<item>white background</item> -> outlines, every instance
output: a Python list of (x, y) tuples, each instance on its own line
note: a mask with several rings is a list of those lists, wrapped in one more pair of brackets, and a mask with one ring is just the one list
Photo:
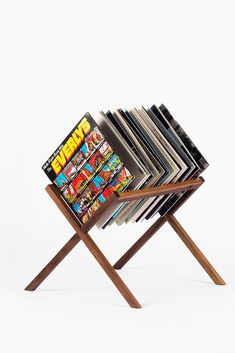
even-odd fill
[[(1, 51), (0, 56), (1, 181), (0, 314), (0, 352), (126, 352), (204, 352), (208, 353), (235, 352), (235, 325), (234, 194), (234, 131), (235, 99), (234, 1), (55, 1), (23, 1), (1, 1), (0, 20)], [(119, 273), (144, 307), (138, 311), (130, 308), (84, 246), (80, 243), (52, 275), (34, 292), (24, 292), (24, 288), (74, 232), (43, 189), (48, 181), (41, 168), (46, 159), (86, 111), (93, 112), (121, 107), (149, 105), (165, 103), (211, 164), (204, 174), (206, 183), (177, 214), (179, 220), (228, 284), (227, 286), (215, 286), (191, 255), (171, 228), (167, 224)], [(93, 229), (91, 234), (112, 263), (143, 233), (151, 223), (144, 223), (119, 227), (114, 226), (103, 233)]]

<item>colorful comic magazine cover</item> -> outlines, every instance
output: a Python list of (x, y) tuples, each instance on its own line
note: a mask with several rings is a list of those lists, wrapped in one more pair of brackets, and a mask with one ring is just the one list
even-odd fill
[[(100, 147), (105, 140), (96, 123), (89, 113), (86, 113), (83, 117), (74, 128), (67, 136), (54, 152), (43, 165), (42, 168), (51, 181), (54, 182), (58, 175), (65, 169), (65, 173), (67, 170), (67, 165), (71, 162), (78, 171), (81, 167), (89, 158), (93, 153), (96, 150)], [(74, 170), (70, 163), (70, 165), (68, 174), (71, 170), (74, 174)]]
[(82, 223), (86, 223), (98, 208), (104, 203), (114, 190), (123, 190), (130, 182), (135, 177), (124, 167), (120, 158), (115, 152), (110, 144), (103, 135), (98, 126), (89, 113), (86, 113), (83, 117), (44, 164), (42, 168), (50, 180), (60, 189), (62, 196)]

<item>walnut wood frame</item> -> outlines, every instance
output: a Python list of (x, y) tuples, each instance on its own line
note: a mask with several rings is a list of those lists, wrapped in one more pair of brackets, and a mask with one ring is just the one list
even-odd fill
[[(85, 225), (81, 226), (71, 210), (64, 201), (56, 187), (51, 184), (46, 187), (46, 190), (52, 199), (76, 232), (68, 242), (64, 246), (42, 270), (30, 283), (24, 290), (34, 291), (81, 240), (86, 246), (123, 296), (132, 308), (141, 308), (140, 304), (115, 270), (121, 269), (141, 248), (167, 221), (211, 278), (216, 285), (225, 285), (224, 281), (209, 262), (173, 215), (184, 203), (203, 183), (204, 179), (201, 177), (197, 179), (141, 190), (137, 190), (121, 192), (114, 192), (110, 197), (95, 213)], [(98, 222), (114, 204), (161, 195), (165, 195), (179, 192), (186, 191), (174, 207), (164, 216), (157, 219), (151, 226), (113, 266), (112, 266), (88, 233), (93, 226)]]

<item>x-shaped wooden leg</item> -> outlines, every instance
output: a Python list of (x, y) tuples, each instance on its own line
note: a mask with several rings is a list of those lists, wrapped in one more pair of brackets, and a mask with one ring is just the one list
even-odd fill
[(25, 289), (25, 290), (30, 291), (34, 291), (49, 275), (59, 264), (70, 252), (78, 243), (81, 239), (78, 234), (74, 234), (72, 237), (61, 249), (52, 259), (40, 272), (30, 283)]
[[(226, 284), (202, 253), (186, 232), (173, 215), (204, 181), (201, 177), (200, 179), (180, 183), (165, 185), (160, 187), (138, 191), (132, 191), (125, 193), (113, 193), (111, 197), (99, 208), (88, 222), (82, 226), (80, 225), (68, 206), (64, 202), (57, 188), (53, 185), (47, 185), (46, 190), (66, 218), (72, 226), (76, 233), (31, 282), (25, 289), (33, 292), (81, 240), (86, 246), (109, 277), (131, 307), (136, 308), (142, 307), (115, 270), (123, 267), (140, 249), (166, 222), (168, 222), (215, 283), (221, 285)], [(120, 259), (112, 266), (87, 232), (102, 218), (104, 213), (118, 203), (160, 195), (183, 191), (187, 190), (167, 215), (160, 217)]]
[[(58, 193), (57, 189), (53, 186), (49, 185), (46, 189), (49, 194), (67, 219), (74, 229), (76, 233), (67, 243), (48, 264), (33, 280), (25, 289), (31, 291), (35, 290), (42, 282), (54, 269), (77, 244), (81, 239), (86, 246), (109, 277), (128, 303), (132, 308), (141, 308), (140, 304), (123, 281), (115, 270), (104, 255), (90, 236), (87, 231), (87, 230), (91, 228), (95, 220), (93, 217), (92, 222), (86, 226), (82, 227), (80, 226), (68, 207), (63, 201)], [(108, 201), (110, 205), (115, 201), (115, 194), (114, 197), (110, 197)], [(100, 216), (101, 210), (97, 210), (96, 217)]]
[(211, 278), (215, 284), (220, 285), (225, 285), (225, 282), (210, 263), (180, 224), (174, 216), (173, 214), (176, 212), (195, 191), (196, 190), (189, 190), (191, 191), (186, 191), (179, 201), (176, 205), (170, 212), (170, 213), (158, 219), (131, 247), (114, 265), (114, 269), (120, 269), (133, 257), (152, 236), (167, 222), (168, 222), (178, 235), (187, 247)]
[(184, 229), (173, 215), (167, 215), (163, 218), (165, 218), (167, 222), (168, 222), (178, 235), (193, 255), (204, 269), (214, 282), (215, 284), (219, 285), (223, 285), (227, 284), (224, 281), (211, 264), (203, 254), (197, 246)]

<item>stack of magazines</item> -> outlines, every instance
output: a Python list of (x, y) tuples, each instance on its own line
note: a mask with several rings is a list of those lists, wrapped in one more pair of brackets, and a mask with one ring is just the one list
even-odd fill
[[(142, 108), (129, 110), (119, 109), (113, 112), (99, 112), (99, 126), (90, 114), (86, 113), (42, 167), (48, 177), (59, 189), (65, 201), (69, 206), (81, 224), (85, 224), (114, 191), (145, 189), (171, 183), (179, 182), (198, 177), (208, 166), (207, 162), (190, 138), (164, 105), (158, 107), (154, 105), (149, 109)], [(99, 222), (98, 226), (103, 228), (114, 223), (119, 225), (130, 222), (136, 222), (152, 218), (158, 213), (162, 216), (166, 214), (180, 198), (183, 193), (155, 197), (123, 203), (105, 214), (106, 219)]]

